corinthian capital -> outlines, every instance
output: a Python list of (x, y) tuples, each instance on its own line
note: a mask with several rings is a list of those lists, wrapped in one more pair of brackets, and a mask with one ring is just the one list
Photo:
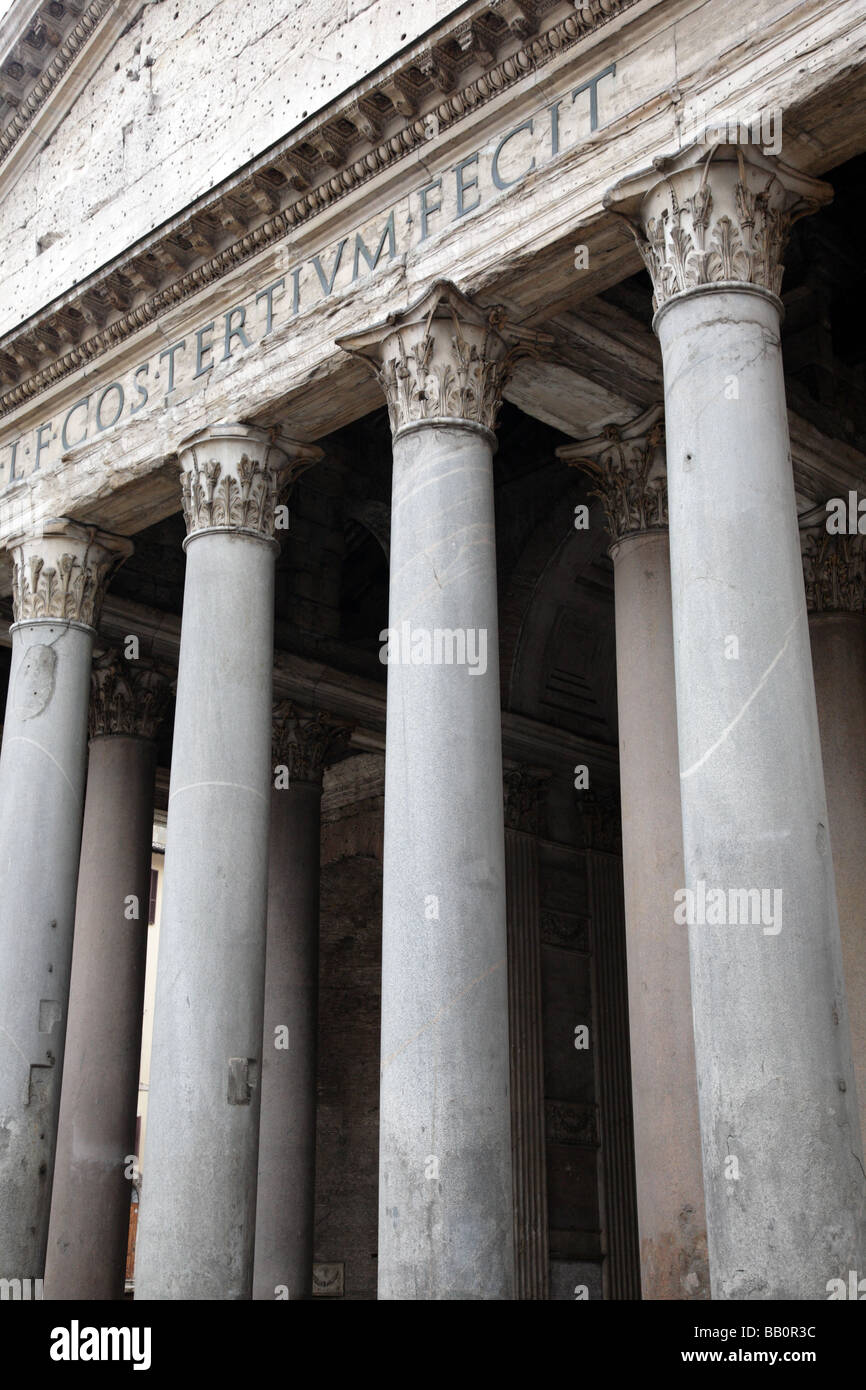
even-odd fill
[(823, 526), (801, 532), (801, 543), (807, 603), (810, 612), (866, 612), (866, 538), (859, 534), (830, 534)]
[(184, 442), (178, 450), (182, 471), (182, 500), (188, 539), (203, 532), (222, 531), (250, 535), (262, 539), (274, 539), (276, 508), (279, 496), (299, 474), (322, 457), (321, 449), (281, 438), (275, 443), (269, 431), (241, 424), (229, 424), (207, 428)]
[(493, 432), (501, 402), (501, 395), (515, 351), (502, 335), (503, 314), (500, 309), (481, 309), (448, 282), (439, 281), (403, 313), (389, 316), (385, 322), (365, 332), (338, 339), (338, 345), (365, 362), (373, 371), (386, 397), (393, 436), (406, 428), (423, 424), (472, 424)]
[(89, 715), (90, 738), (106, 735), (128, 735), (152, 740), (156, 738), (159, 726), (168, 709), (170, 693), (167, 677), (146, 663), (134, 663), (123, 659), (112, 649), (94, 661), (91, 677), (91, 699)]
[(298, 708), (292, 701), (284, 700), (275, 705), (273, 714), (272, 741), (274, 762), (288, 767), (290, 783), (294, 781), (320, 783), (325, 767), (345, 750), (352, 732), (352, 725), (335, 719), (321, 711), (308, 713)]
[(93, 628), (97, 626), (108, 578), (133, 551), (133, 542), (63, 518), (53, 518), (41, 523), (37, 534), (10, 538), (8, 545), (13, 565), (12, 584), (13, 611), (16, 623), (42, 620), (75, 622)]
[(832, 199), (831, 186), (803, 174), (751, 145), (694, 144), (674, 156), (657, 159), (652, 168), (620, 181), (604, 195), (604, 206), (627, 219), (653, 282), (655, 310), (679, 295), (713, 286), (752, 286), (779, 296), (784, 268), (782, 259), (792, 223)]
[(610, 424), (597, 437), (558, 448), (556, 455), (572, 466), (587, 472), (598, 484), (591, 494), (602, 500), (612, 545), (631, 534), (668, 527), (668, 520), (663, 406), (657, 403), (626, 426)]

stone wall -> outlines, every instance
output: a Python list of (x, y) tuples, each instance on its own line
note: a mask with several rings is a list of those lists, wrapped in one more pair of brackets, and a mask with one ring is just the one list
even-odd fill
[[(117, 36), (66, 117), (20, 176), (12, 194), (0, 201), (0, 249), (7, 289), (0, 306), (0, 332), (9, 328), (176, 213), (337, 96), (458, 6), (445, 0), (331, 0), (256, 0), (242, 5), (233, 0), (124, 0), (101, 24), (112, 25)], [(99, 29), (90, 44), (100, 42)]]

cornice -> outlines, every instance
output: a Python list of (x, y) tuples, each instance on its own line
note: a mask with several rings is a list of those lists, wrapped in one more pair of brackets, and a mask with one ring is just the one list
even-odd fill
[(0, 339), (0, 381), (10, 384), (0, 397), (0, 418), (122, 342), (172, 308), (207, 287), (356, 190), (627, 11), (643, 0), (584, 0), (577, 9), (554, 0), (482, 0), (461, 11), (290, 134), (221, 185)]
[[(115, 7), (116, 0), (92, 0), (86, 5), (80, 0), (55, 0), (27, 12), (28, 17), (11, 42), (2, 42), (6, 35), (0, 37), (0, 166), (7, 159), (79, 56), (111, 9)], [(14, 14), (9, 15), (9, 28), (15, 20)]]

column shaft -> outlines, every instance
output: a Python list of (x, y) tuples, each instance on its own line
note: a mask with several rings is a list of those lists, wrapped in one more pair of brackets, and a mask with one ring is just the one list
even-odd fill
[(675, 894), (683, 882), (683, 867), (663, 411), (657, 404), (626, 426), (608, 425), (600, 436), (560, 448), (557, 455), (592, 475), (605, 509), (614, 566), (618, 716), (624, 899), (636, 1179), (642, 1294), (647, 1299), (707, 1298), (709, 1285), (687, 935), (674, 919)]
[(643, 1297), (650, 1299), (679, 1299), (709, 1296), (700, 1139), (687, 938), (673, 916), (674, 894), (683, 884), (682, 831), (678, 767), (668, 535), (666, 529), (631, 534), (614, 551), (617, 673), (624, 892), (629, 986), (629, 1015), (637, 1193)]
[[(0, 1172), (3, 1176), (0, 1218), (0, 1277), (31, 1278), (43, 1276), (62, 1070), (87, 750), (87, 713), (93, 633), (70, 623), (19, 625), (13, 635), (13, 651), (0, 766), (0, 992)], [(28, 702), (41, 700), (40, 690), (45, 692), (45, 704), (36, 712)]]
[(715, 1299), (825, 1299), (832, 1280), (862, 1266), (864, 1177), (841, 965), (841, 952), (788, 431), (779, 325), (782, 258), (791, 221), (827, 202), (832, 190), (750, 146), (699, 143), (622, 182), (605, 195), (605, 204), (630, 219), (651, 277), (664, 373), (672, 596), (685, 882), (676, 918), (688, 927), (712, 1294)]
[[(762, 891), (760, 919), (743, 925), (694, 921), (689, 930), (709, 1240), (716, 1299), (825, 1298), (827, 1281), (858, 1265), (861, 1254), (858, 1227), (863, 1185), (835, 895), (788, 437), (777, 305), (762, 293), (720, 290), (670, 303), (658, 322), (665, 369), (672, 580), (686, 885), (698, 894), (700, 882), (725, 894)], [(737, 377), (738, 399), (725, 399), (723, 381)]]
[(862, 1132), (866, 1134), (866, 926), (863, 919), (866, 900), (866, 618), (861, 612), (824, 612), (811, 614), (809, 622), (834, 869), (837, 892), (845, 987)]
[(395, 441), (389, 622), (394, 631), (407, 619), (414, 630), (470, 630), (486, 634), (487, 673), (473, 675), (465, 665), (388, 663), (383, 913), (383, 970), (379, 1260), (380, 1298), (510, 1298), (512, 1255), (504, 857), (497, 613), (491, 444), (480, 432), (456, 427), (439, 427), (406, 433)]
[[(271, 712), (277, 471), (288, 461), (269, 433), (241, 423), (207, 428), (180, 447), (187, 556), (168, 817), (165, 874), (140, 1222), (136, 1256), (136, 1298), (245, 1300), (252, 1295), (264, 989), (268, 838), (271, 790)], [(293, 456), (308, 463), (320, 451), (292, 445)]]
[(382, 658), (388, 665), (383, 922), (380, 1143), (379, 1296), (385, 1299), (510, 1299), (513, 1295), (512, 1169), (510, 1143), (507, 957), (497, 596), (492, 456), (494, 426), (510, 361), (500, 310), (481, 310), (450, 284), (439, 281), (403, 314), (341, 343), (372, 366), (386, 394), (394, 439), (389, 622)]
[(249, 1298), (251, 1291), (261, 1058), (269, 806), (274, 557), (271, 546), (254, 537), (215, 532), (194, 537), (188, 546), (168, 817), (165, 880), (136, 1272), (137, 1298)]
[(266, 973), (254, 1289), (255, 1299), (311, 1298), (312, 1282), (315, 1170), (320, 831), (321, 784), (294, 782), (272, 794), (268, 896)]
[[(118, 1299), (123, 1297), (131, 1185), (126, 1173), (134, 1148), (140, 1053), (152, 831), (155, 743), (140, 737), (107, 734), (91, 741), (75, 922), (69, 1016), (44, 1295), (51, 1299)], [(129, 916), (131, 894), (137, 903), (135, 916)]]
[(92, 645), (105, 580), (117, 558), (131, 552), (131, 545), (62, 519), (46, 522), (39, 535), (9, 544), (13, 554), (13, 649), (0, 764), (0, 1279), (42, 1278), (44, 1268), (59, 1105), (82, 820)]

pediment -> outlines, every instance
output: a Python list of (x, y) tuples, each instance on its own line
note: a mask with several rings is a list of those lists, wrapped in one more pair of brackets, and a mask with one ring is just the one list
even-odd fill
[[(257, 252), (281, 242), (391, 168), (448, 139), (483, 107), (502, 98), (574, 45), (593, 38), (596, 29), (628, 14), (641, 0), (591, 0), (578, 14), (567, 0), (470, 0), (470, 4), (447, 8), (444, 18), (341, 94), (159, 224), (126, 240), (117, 254), (89, 266), (76, 260), (74, 280), (69, 284), (68, 251), (52, 242), (40, 267), (46, 297), (35, 312), (25, 311), (17, 324), (4, 321), (0, 335), (0, 416), (129, 338), (169, 308), (219, 280)], [(107, 10), (91, 38), (0, 165), (0, 200), (7, 198), (15, 180), (62, 120), (116, 39), (129, 26), (133, 0), (93, 0), (87, 13)], [(117, 226), (104, 227), (99, 203), (87, 210), (89, 258), (95, 263), (117, 237)], [(33, 12), (14, 0), (0, 35), (8, 44), (15, 14), (24, 28)], [(56, 0), (64, 9), (83, 0)], [(19, 285), (29, 263), (17, 266)], [(149, 206), (139, 190), (137, 207)]]
[(128, 21), (123, 6), (112, 0), (50, 0), (38, 6), (31, 0), (14, 0), (0, 24), (0, 200), (7, 198), (18, 178), (65, 117)]

